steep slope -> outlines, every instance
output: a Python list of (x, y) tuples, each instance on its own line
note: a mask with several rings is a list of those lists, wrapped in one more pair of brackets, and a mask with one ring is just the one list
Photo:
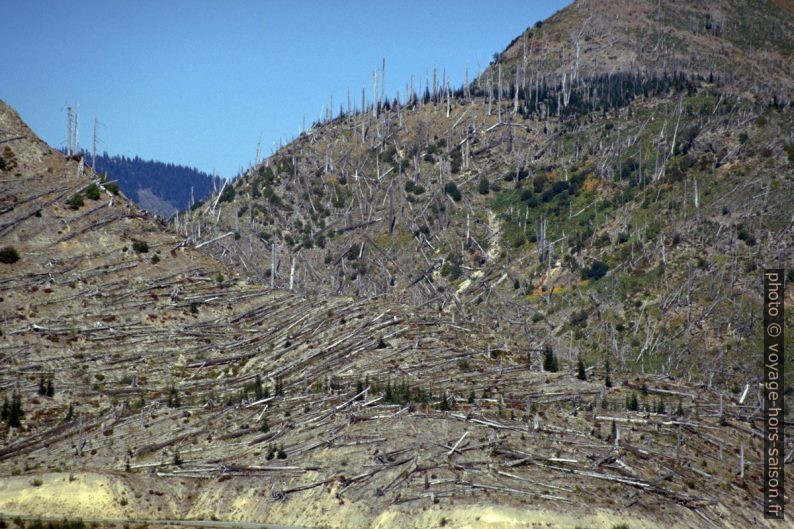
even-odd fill
[(518, 78), (520, 84), (566, 79), (570, 86), (598, 75), (619, 72), (683, 72), (689, 75), (696, 74), (706, 78), (712, 75), (726, 80), (730, 89), (749, 98), (778, 98), (791, 100), (794, 83), (791, 76), (791, 65), (794, 48), (791, 37), (794, 32), (794, 6), (788, 1), (763, 0), (759, 1), (731, 0), (703, 3), (694, 2), (617, 0), (609, 2), (577, 1), (515, 39), (486, 71), (482, 81), (496, 82), (500, 74), (508, 83)]
[[(773, 527), (759, 517), (760, 443), (755, 435), (753, 405), (660, 376), (639, 377), (590, 369), (584, 380), (575, 378), (565, 362), (562, 371), (542, 371), (540, 351), (521, 345), (477, 322), (404, 307), (382, 299), (356, 301), (339, 297), (297, 295), (249, 284), (142, 213), (123, 198), (94, 192), (89, 175), (38, 140), (13, 111), (0, 103), (0, 126), (5, 144), (0, 217), (0, 247), (13, 247), (20, 259), (2, 263), (0, 311), (2, 317), (0, 389), (12, 409), (0, 426), (0, 513), (142, 519), (225, 519), (298, 524), (313, 527), (425, 527), (439, 525), (502, 527), (612, 525), (628, 521), (635, 527), (701, 527), (705, 518), (722, 527)], [(624, 411), (626, 400), (640, 400), (637, 411)], [(737, 476), (738, 452), (746, 465)], [(83, 207), (72, 196), (85, 195)]]
[[(790, 268), (794, 262), (794, 229), (790, 212), (794, 204), (794, 109), (788, 84), (794, 63), (789, 52), (791, 11), (787, 3), (713, 2), (707, 10), (664, 2), (577, 2), (513, 42), (490, 69), (469, 86), (451, 92), (432, 86), (406, 102), (386, 101), (348, 112), (313, 128), (238, 179), (177, 226), (183, 237), (229, 235), (209, 246), (216, 255), (261, 280), (305, 292), (385, 298), (485, 322), (519, 340), (544, 341), (573, 362), (580, 357), (590, 366), (608, 360), (622, 368), (694, 379), (739, 394), (757, 379), (755, 358), (760, 332), (759, 268), (776, 265)], [(579, 66), (571, 83), (571, 31), (582, 28)], [(522, 60), (525, 41), (529, 67), (517, 79), (509, 75)], [(643, 40), (651, 35), (648, 26), (658, 29), (656, 52)], [(275, 244), (276, 278), (271, 280)], [(758, 38), (738, 30), (747, 26)]]

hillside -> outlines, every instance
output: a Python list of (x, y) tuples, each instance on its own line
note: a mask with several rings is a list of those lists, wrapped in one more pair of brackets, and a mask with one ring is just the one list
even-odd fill
[(544, 82), (562, 82), (564, 76), (568, 86), (574, 86), (598, 75), (638, 72), (662, 75), (666, 72), (681, 72), (706, 78), (713, 75), (725, 81), (723, 87), (750, 99), (777, 97), (791, 101), (794, 88), (790, 67), (794, 50), (791, 36), (794, 31), (794, 4), (784, 0), (728, 0), (704, 3), (683, 3), (670, 0), (647, 1), (617, 0), (608, 2), (578, 1), (514, 39), (481, 78), (481, 82), (496, 83), (499, 76), (508, 83), (518, 80), (521, 87)]
[[(407, 102), (383, 101), (318, 125), (231, 184), (176, 227), (186, 238), (201, 234), (230, 235), (209, 246), (216, 255), (265, 283), (271, 281), (274, 246), (277, 259), (274, 283), (300, 292), (345, 294), (364, 299), (378, 297), (484, 321), (519, 340), (547, 342), (572, 362), (581, 357), (588, 365), (601, 365), (607, 359), (625, 369), (683, 377), (719, 387), (738, 396), (755, 379), (755, 353), (760, 335), (759, 269), (774, 264), (790, 268), (794, 260), (792, 209), (794, 202), (794, 109), (789, 92), (758, 91), (746, 98), (747, 81), (720, 68), (698, 75), (683, 59), (654, 65), (631, 58), (631, 69), (612, 68), (584, 48), (576, 83), (555, 79), (555, 62), (567, 31), (587, 12), (587, 42), (611, 38), (629, 43), (644, 10), (657, 5), (668, 21), (669, 2), (637, 2), (616, 18), (610, 3), (590, 3), (569, 6), (507, 48), (499, 62), (509, 71), (525, 37), (536, 60), (524, 87), (504, 80), (500, 91), (490, 71), (458, 91), (428, 88), (422, 97), (410, 96)], [(791, 19), (788, 5), (755, 12), (743, 24), (785, 26)], [(688, 54), (705, 39), (704, 50), (713, 50), (731, 32), (692, 33)], [(714, 3), (714, 13), (735, 13), (743, 3)], [(616, 45), (612, 49), (618, 59), (630, 54)], [(725, 57), (748, 57), (757, 47)], [(767, 36), (779, 44), (782, 29)], [(789, 71), (794, 63), (782, 50)], [(664, 25), (672, 36), (681, 30)], [(583, 67), (600, 63), (604, 70)]]
[(97, 156), (94, 169), (99, 173), (107, 173), (109, 180), (116, 181), (124, 194), (129, 197), (145, 210), (167, 219), (179, 211), (189, 209), (192, 203), (204, 200), (220, 186), (221, 179), (190, 167), (150, 160), (144, 160), (138, 157), (113, 156), (103, 153)]
[[(791, 99), (770, 91), (746, 96), (746, 79), (665, 67), (582, 73), (573, 86), (556, 78), (554, 61), (565, 27), (576, 27), (585, 6), (592, 19), (590, 39), (600, 40), (604, 31), (625, 42), (640, 15), (617, 17), (601, 2), (572, 5), (531, 31), (536, 50), (548, 50), (548, 69), (525, 88), (495, 87), (491, 70), (457, 91), (430, 87), (402, 100), (382, 101), (319, 124), (195, 208), (164, 225), (39, 140), (13, 110), (0, 102), (0, 252), (0, 366), (0, 398), (7, 402), (0, 427), (0, 514), (62, 517), (266, 522), (316, 528), (644, 528), (785, 527), (762, 518), (762, 434), (759, 359), (760, 268), (792, 265), (794, 170)], [(762, 19), (785, 25), (787, 4)], [(790, 421), (786, 421), (786, 463), (792, 456)], [(667, 2), (634, 3), (639, 13)], [(518, 38), (500, 58), (507, 68)], [(714, 10), (750, 5), (724, 0)]]
[[(564, 528), (583, 521), (598, 524), (632, 521), (638, 527), (699, 527), (704, 517), (734, 527), (763, 526), (757, 503), (759, 441), (754, 437), (750, 405), (664, 377), (642, 377), (594, 368), (580, 381), (567, 365), (550, 372), (542, 351), (516, 343), (478, 323), (377, 300), (354, 301), (343, 297), (302, 297), (249, 284), (148, 217), (128, 201), (103, 191), (94, 200), (90, 176), (40, 142), (6, 105), (0, 106), (0, 127), (17, 137), (4, 153), (0, 246), (15, 248), (19, 260), (3, 264), (0, 305), (3, 321), (0, 385), (5, 402), (20, 402), (23, 416), (0, 423), (0, 512), (11, 514), (128, 518), (248, 520), (334, 527), (423, 527), (450, 522), (478, 527), (524, 527), (543, 520)], [(736, 476), (738, 451), (746, 462), (742, 475)], [(625, 402), (639, 400), (638, 411), (625, 411)], [(84, 205), (76, 208), (75, 193), (84, 195)]]

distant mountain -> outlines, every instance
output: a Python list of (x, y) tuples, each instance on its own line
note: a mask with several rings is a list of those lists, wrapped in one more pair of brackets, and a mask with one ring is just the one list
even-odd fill
[[(117, 181), (122, 191), (144, 209), (166, 218), (178, 211), (189, 208), (191, 199), (195, 202), (201, 201), (213, 192), (213, 176), (191, 167), (150, 160), (144, 160), (138, 157), (131, 158), (104, 153), (97, 156), (95, 169), (98, 173), (107, 172), (109, 179)], [(220, 188), (220, 177), (215, 177), (217, 188)]]

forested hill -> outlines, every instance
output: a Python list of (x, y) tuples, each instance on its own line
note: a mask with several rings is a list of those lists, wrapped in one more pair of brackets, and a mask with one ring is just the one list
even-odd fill
[(95, 169), (98, 173), (107, 172), (109, 179), (117, 181), (122, 191), (144, 209), (167, 218), (176, 211), (186, 209), (190, 206), (191, 194), (194, 201), (201, 201), (213, 192), (213, 177), (195, 168), (152, 160), (144, 160), (136, 156), (132, 158), (117, 155), (113, 156), (104, 153), (97, 156)]

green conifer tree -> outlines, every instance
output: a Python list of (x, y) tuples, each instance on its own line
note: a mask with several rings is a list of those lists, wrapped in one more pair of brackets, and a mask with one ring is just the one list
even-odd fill
[(10, 407), (8, 423), (9, 427), (19, 428), (21, 425), (21, 418), (23, 417), (24, 413), (21, 406), (21, 399), (19, 395), (15, 393), (12, 397), (12, 399)]
[(544, 348), (544, 358), (543, 367), (545, 371), (552, 372), (557, 372), (559, 367), (557, 358), (553, 351), (551, 345), (547, 344)]
[(444, 391), (441, 398), (440, 405), (439, 409), (442, 411), (449, 411), (450, 409), (446, 391)]
[(631, 398), (630, 396), (627, 400), (627, 410), (632, 411), (638, 411), (639, 409), (639, 402), (636, 394), (632, 393)]
[(584, 363), (580, 358), (577, 363), (577, 378), (581, 380), (587, 380), (586, 370), (585, 369)]

